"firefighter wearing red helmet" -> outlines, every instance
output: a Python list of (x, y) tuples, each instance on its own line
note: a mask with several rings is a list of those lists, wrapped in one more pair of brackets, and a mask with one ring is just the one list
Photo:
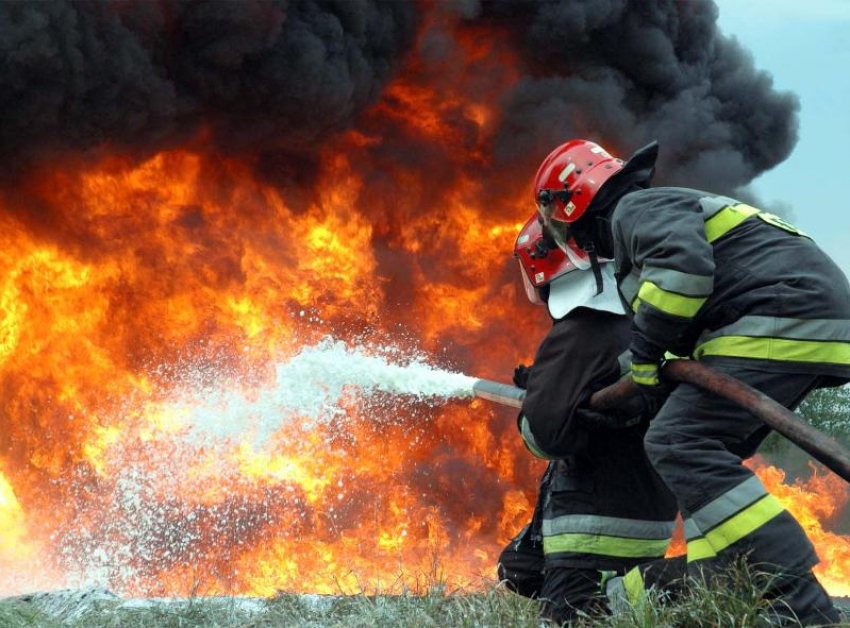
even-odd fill
[[(658, 371), (666, 352), (694, 358), (743, 381), (793, 410), (815, 388), (850, 382), (850, 287), (843, 272), (807, 235), (781, 219), (735, 199), (693, 189), (667, 187), (649, 188), (659, 147), (654, 142), (638, 151), (624, 164), (593, 142), (574, 140), (556, 148), (543, 163), (534, 182), (534, 200), (546, 229), (559, 244), (573, 239), (595, 255), (614, 257), (619, 294), (631, 318), (632, 379), (650, 396), (659, 384)], [(805, 625), (839, 621), (839, 616), (810, 569), (819, 561), (812, 545), (797, 522), (741, 461), (754, 453), (770, 430), (746, 411), (692, 385), (682, 384), (672, 393), (653, 420), (644, 440), (649, 460), (675, 495), (684, 520), (689, 572), (719, 568), (740, 555), (774, 575), (769, 591), (777, 616), (793, 615)], [(632, 595), (639, 595), (640, 577), (630, 579)]]
[(536, 214), (525, 225), (516, 240), (515, 251), (526, 292), (532, 303), (545, 304), (554, 324), (538, 348), (532, 368), (518, 367), (514, 382), (528, 391), (517, 423), (525, 445), (536, 456), (551, 460), (543, 477), (532, 522), (502, 551), (498, 574), (515, 592), (544, 601), (544, 615), (561, 624), (578, 611), (590, 611), (600, 606), (604, 578), (625, 574), (630, 568), (663, 558), (673, 530), (676, 514), (675, 499), (651, 467), (642, 446), (651, 408), (640, 408), (634, 415), (596, 413), (585, 405), (592, 390), (618, 380), (629, 361), (620, 359), (629, 342), (629, 323), (619, 299), (610, 260), (599, 260), (602, 289), (598, 289), (588, 256), (573, 241), (566, 241), (564, 250), (544, 234)]

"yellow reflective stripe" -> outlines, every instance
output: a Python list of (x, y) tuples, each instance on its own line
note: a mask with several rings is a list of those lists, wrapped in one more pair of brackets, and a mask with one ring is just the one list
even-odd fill
[(659, 384), (658, 369), (658, 365), (653, 363), (632, 363), (631, 368), (631, 377), (636, 384), (654, 386)]
[(638, 567), (633, 567), (623, 578), (623, 583), (627, 598), (633, 606), (637, 606), (644, 602), (646, 598), (645, 584)]
[(660, 379), (656, 376), (648, 376), (646, 377), (633, 374), (631, 379), (637, 384), (647, 386), (655, 386), (660, 384)]
[(727, 233), (751, 216), (759, 214), (761, 210), (745, 204), (740, 204), (722, 209), (705, 222), (706, 239), (711, 243)]
[(693, 561), (711, 557), (750, 534), (784, 511), (783, 505), (772, 495), (768, 495), (741, 511), (726, 521), (705, 534), (703, 538), (688, 542), (688, 560)]
[(636, 298), (632, 301), (631, 306), (632, 311), (636, 313), (640, 305), (641, 301), (639, 297), (634, 297)]
[(582, 553), (617, 557), (642, 558), (663, 557), (670, 543), (670, 539), (654, 540), (629, 538), (600, 535), (573, 533), (568, 533), (543, 538), (544, 554), (568, 552)]
[(711, 243), (718, 239), (748, 218), (755, 215), (768, 224), (796, 235), (809, 238), (807, 234), (778, 216), (760, 210), (744, 203), (734, 205), (723, 208), (705, 222), (706, 239)]
[(687, 561), (690, 562), (716, 557), (717, 555), (708, 540), (704, 538), (700, 538), (687, 542)]
[(637, 296), (642, 301), (650, 304), (663, 312), (682, 318), (692, 318), (699, 310), (706, 301), (708, 297), (691, 297), (664, 290), (651, 281), (643, 281)]
[(846, 342), (794, 340), (790, 339), (740, 336), (720, 336), (698, 346), (693, 353), (697, 359), (712, 355), (795, 362), (850, 365), (850, 343)]

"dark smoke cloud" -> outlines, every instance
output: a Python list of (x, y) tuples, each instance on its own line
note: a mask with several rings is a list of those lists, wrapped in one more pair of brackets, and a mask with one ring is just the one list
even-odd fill
[(68, 151), (89, 151), (103, 147), (125, 151), (154, 150), (187, 140), (201, 129), (209, 130), (213, 143), (230, 150), (309, 149), (329, 132), (349, 125), (357, 112), (377, 98), (403, 52), (413, 41), (417, 18), (413, 3), (375, 0), (247, 0), (243, 2), (122, 1), (118, 2), (0, 2), (0, 168), (27, 164)]
[(658, 182), (728, 191), (747, 183), (755, 176), (786, 159), (796, 142), (798, 99), (790, 93), (775, 91), (769, 73), (755, 69), (752, 56), (734, 40), (723, 35), (717, 28), (717, 8), (711, 0), (655, 0), (638, 2), (623, 0), (546, 0), (539, 2), (484, 0), (475, 8), (466, 0), (461, 13), (498, 23), (510, 32), (514, 43), (523, 52), (526, 74), (503, 100), (503, 120), (492, 144), (497, 168), (528, 168), (529, 154), (537, 164), (556, 145), (574, 136), (596, 139), (625, 155), (653, 138), (661, 142)]
[[(523, 77), (501, 100), (501, 120), (491, 142), (493, 191), (512, 183), (517, 172), (530, 174), (553, 146), (575, 135), (598, 139), (624, 154), (655, 138), (662, 143), (658, 182), (704, 187), (719, 191), (735, 189), (786, 158), (796, 141), (798, 99), (775, 90), (770, 75), (755, 68), (749, 52), (717, 30), (717, 9), (711, 0), (539, 0), (447, 0), (433, 5), (390, 0), (247, 0), (243, 2), (175, 1), (69, 2), (0, 2), (0, 173), (67, 153), (96, 154), (101, 147), (136, 154), (182, 144), (203, 130), (211, 143), (229, 154), (243, 152), (255, 159), (259, 173), (286, 189), (309, 189), (318, 170), (316, 148), (336, 130), (349, 126), (364, 107), (375, 101), (412, 44), (419, 20), (418, 9), (438, 10), (472, 26), (497, 24), (502, 43), (519, 51)], [(422, 38), (419, 53), (426, 62), (450, 68), (456, 45), (450, 31), (432, 27)], [(480, 78), (466, 86), (472, 95), (482, 90), (474, 82)]]

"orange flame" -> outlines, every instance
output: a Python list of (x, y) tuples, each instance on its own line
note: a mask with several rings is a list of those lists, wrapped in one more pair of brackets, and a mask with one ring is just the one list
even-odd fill
[[(746, 463), (762, 481), (769, 492), (778, 498), (784, 507), (797, 519), (816, 548), (820, 562), (814, 569), (814, 573), (830, 594), (836, 596), (848, 596), (850, 592), (847, 576), (850, 571), (850, 536), (831, 531), (830, 528), (840, 524), (840, 519), (846, 516), (846, 509), (850, 495), (850, 487), (839, 477), (831, 473), (822, 474), (815, 465), (811, 465), (812, 475), (806, 480), (796, 479), (787, 484), (785, 471), (764, 462), (759, 456)], [(685, 543), (680, 524), (668, 552), (668, 556), (678, 556), (686, 553)]]
[[(490, 31), (459, 32), (459, 58), (431, 68), (416, 56), (358, 126), (330, 141), (319, 156), (315, 196), (297, 199), (259, 178), (248, 159), (215, 157), (204, 146), (165, 151), (134, 164), (114, 156), (82, 170), (59, 167), (34, 175), (26, 187), (28, 201), (6, 200), (0, 220), (0, 389), (4, 409), (0, 461), (0, 588), (3, 592), (95, 581), (127, 594), (178, 595), (190, 592), (271, 595), (281, 590), (319, 593), (418, 590), (431, 578), (445, 580), (450, 588), (491, 582), (500, 548), (530, 518), (541, 467), (520, 445), (512, 413), (475, 400), (435, 404), (414, 400), (363, 400), (353, 392), (342, 401), (342, 413), (325, 423), (309, 416), (279, 417), (261, 439), (259, 419), (248, 431), (225, 432), (213, 441), (196, 438), (190, 425), (192, 408), (221, 386), (253, 399), (275, 379), (275, 365), (328, 335), (353, 342), (390, 339), (403, 349), (422, 348), (440, 364), (502, 380), (546, 332), (547, 318), (523, 300), (511, 254), (516, 233), (528, 214), (525, 173), (501, 173), (504, 194), (494, 200), (478, 175), (486, 165), (497, 97), (517, 79), (516, 64)], [(822, 478), (804, 487), (772, 490), (810, 509), (798, 511), (824, 558), (821, 576), (832, 592), (844, 591), (840, 575), (847, 570), (845, 537), (824, 531), (846, 505), (846, 494), (827, 508), (823, 491), (838, 489)], [(404, 165), (411, 153), (381, 153), (396, 135), (435, 150), (427, 168)], [(472, 95), (460, 89), (487, 68), (490, 76)]]
[(756, 463), (756, 471), (768, 490), (779, 499), (785, 507), (798, 521), (814, 544), (821, 561), (814, 569), (815, 574), (830, 594), (840, 596), (850, 595), (850, 583), (847, 578), (850, 573), (850, 537), (830, 531), (830, 527), (837, 524), (850, 498), (850, 487), (840, 478), (832, 474), (822, 474), (812, 465), (812, 476), (807, 480), (795, 480), (786, 484), (785, 472), (772, 466)]

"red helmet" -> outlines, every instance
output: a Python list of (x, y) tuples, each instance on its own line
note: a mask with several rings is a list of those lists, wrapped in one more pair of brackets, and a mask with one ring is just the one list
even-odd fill
[(553, 235), (557, 238), (557, 232), (565, 229), (557, 229), (558, 225), (552, 225), (552, 221), (567, 223), (575, 222), (583, 216), (597, 193), (609, 179), (623, 168), (622, 160), (614, 158), (604, 149), (594, 142), (575, 139), (561, 145), (551, 152), (542, 163), (535, 177), (533, 187), (534, 201), (541, 215), (550, 227), (555, 227)]
[(532, 303), (543, 305), (539, 290), (558, 277), (577, 269), (585, 269), (591, 267), (588, 255), (571, 240), (567, 241), (567, 252), (544, 236), (539, 214), (535, 213), (525, 224), (517, 237), (514, 253), (519, 262), (526, 294)]

